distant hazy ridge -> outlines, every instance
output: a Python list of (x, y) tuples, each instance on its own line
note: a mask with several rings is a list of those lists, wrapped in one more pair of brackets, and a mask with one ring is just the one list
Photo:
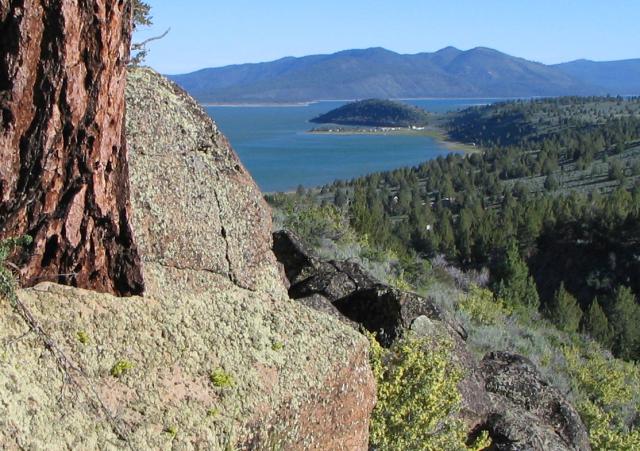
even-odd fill
[(170, 77), (202, 102), (238, 103), (287, 102), (338, 99), (442, 97), (500, 97), (623, 94), (640, 94), (640, 59), (608, 62), (595, 62), (582, 60), (550, 66), (511, 56), (492, 49), (479, 47), (466, 51), (448, 47), (433, 53), (421, 53), (413, 55), (402, 55), (380, 48), (344, 51), (329, 55), (315, 55), (298, 58), (290, 57), (267, 63), (247, 64), (207, 69), (187, 74)]

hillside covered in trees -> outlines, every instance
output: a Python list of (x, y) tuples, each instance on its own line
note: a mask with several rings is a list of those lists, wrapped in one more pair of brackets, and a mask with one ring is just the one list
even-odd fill
[[(465, 343), (483, 361), (496, 349), (521, 355), (539, 369), (546, 383), (567, 395), (587, 428), (591, 449), (600, 451), (638, 449), (640, 445), (640, 327), (639, 293), (640, 253), (640, 99), (598, 98), (561, 98), (510, 102), (464, 110), (445, 119), (451, 137), (482, 144), (484, 152), (467, 155), (451, 155), (410, 168), (375, 174), (349, 181), (339, 181), (319, 189), (268, 196), (277, 225), (295, 231), (322, 256), (361, 265), (375, 277), (402, 290), (411, 290), (436, 303), (460, 321), (468, 335)], [(419, 390), (402, 392), (406, 404), (419, 399)]]
[[(440, 256), (465, 270), (490, 268), (492, 291), (542, 312), (564, 329), (588, 331), (617, 355), (630, 359), (640, 359), (640, 308), (633, 298), (639, 296), (640, 252), (640, 98), (566, 98), (508, 102), (465, 110), (450, 117), (446, 124), (451, 138), (461, 141), (478, 143), (486, 150), (483, 154), (451, 155), (410, 168), (374, 174), (348, 182), (338, 182), (310, 194), (317, 203), (332, 204), (347, 212), (351, 225), (378, 249), (391, 250), (408, 262)], [(419, 271), (408, 265), (404, 274), (407, 278), (419, 278)]]

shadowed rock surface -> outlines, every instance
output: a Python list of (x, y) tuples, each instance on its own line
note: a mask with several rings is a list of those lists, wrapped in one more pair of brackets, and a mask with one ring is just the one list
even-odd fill
[[(146, 297), (121, 298), (47, 283), (19, 292), (19, 297), (73, 365), (64, 371), (37, 335), (29, 333), (23, 318), (6, 302), (0, 302), (0, 337), (3, 358), (0, 365), (0, 448), (143, 449), (222, 449), (237, 444), (243, 448), (367, 450), (369, 417), (375, 401), (375, 385), (368, 361), (368, 342), (359, 333), (332, 318), (290, 300), (271, 249), (270, 217), (259, 192), (216, 127), (192, 99), (150, 69), (132, 72), (127, 92), (133, 202), (136, 209), (133, 221), (145, 265)], [(230, 384), (216, 385), (210, 374), (220, 370), (231, 378)], [(119, 378), (111, 374), (118, 361), (131, 365)]]
[(590, 450), (588, 434), (577, 412), (561, 393), (544, 381), (532, 362), (524, 357), (506, 352), (493, 352), (486, 355), (481, 362), (481, 370), (485, 380), (485, 387), (496, 407), (495, 411), (491, 414), (486, 425), (494, 440), (494, 448), (500, 450)]
[(30, 0), (15, 2), (2, 0), (0, 4), (0, 239), (28, 234), (34, 238), (33, 245), (12, 259), (21, 269), (22, 285), (30, 286), (43, 281), (52, 281), (119, 295), (141, 294), (143, 290), (142, 270), (130, 223), (129, 183), (127, 151), (124, 135), (125, 87), (131, 28), (130, 2), (90, 0), (82, 4), (69, 0), (56, 1)]
[(451, 318), (431, 300), (422, 297), (414, 293), (404, 292), (381, 283), (368, 274), (356, 263), (345, 261), (323, 261), (317, 258), (305, 246), (295, 234), (289, 231), (276, 231), (274, 235), (274, 252), (278, 260), (282, 264), (290, 286), (288, 292), (292, 299), (303, 299), (313, 296), (322, 296), (347, 318), (363, 326), (368, 330), (377, 334), (377, 338), (383, 346), (390, 346), (401, 330), (408, 329), (417, 317), (424, 316), (441, 322), (465, 339), (466, 333), (461, 325)]

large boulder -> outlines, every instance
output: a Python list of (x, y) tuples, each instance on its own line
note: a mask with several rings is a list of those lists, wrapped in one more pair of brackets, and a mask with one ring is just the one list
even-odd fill
[(215, 124), (196, 102), (170, 81), (147, 69), (138, 69), (129, 74), (127, 92), (127, 136), (131, 156), (130, 163), (132, 202), (134, 212), (133, 225), (144, 262), (221, 274), (243, 288), (277, 290), (282, 288), (271, 246), (271, 214), (259, 189)]
[(0, 448), (65, 449), (224, 449), (237, 446), (247, 449), (367, 449), (369, 415), (375, 402), (375, 385), (368, 362), (368, 343), (362, 335), (334, 318), (290, 300), (271, 249), (270, 216), (258, 190), (214, 124), (191, 98), (155, 72), (145, 69), (133, 71), (129, 78), (127, 127), (131, 148), (131, 187), (134, 210), (133, 223), (144, 265), (146, 297), (123, 298), (46, 283), (18, 293), (26, 311), (0, 299)]
[[(350, 328), (301, 305), (237, 287), (218, 275), (152, 265), (146, 273), (154, 296), (123, 301), (113, 296), (46, 283), (20, 292), (20, 298), (70, 365), (62, 367), (54, 354), (45, 347), (43, 337), (31, 332), (24, 320), (7, 302), (0, 303), (0, 339), (3, 355), (0, 365), (0, 448), (109, 449), (132, 447), (136, 449), (223, 449), (225, 443), (267, 443), (274, 441), (288, 449), (302, 449), (301, 443), (315, 444), (315, 449), (339, 449), (335, 443), (352, 443), (351, 449), (367, 449), (368, 419), (375, 397), (375, 388), (367, 362), (368, 352), (367, 342)], [(211, 374), (219, 369), (232, 379), (228, 386), (212, 381)], [(118, 378), (114, 376), (119, 361), (125, 370)]]
[(484, 357), (481, 363), (481, 371), (485, 380), (485, 387), (493, 402), (494, 408), (485, 426), (493, 438), (495, 450), (590, 450), (588, 434), (576, 410), (562, 394), (543, 379), (533, 363), (524, 357), (506, 352), (491, 352)]

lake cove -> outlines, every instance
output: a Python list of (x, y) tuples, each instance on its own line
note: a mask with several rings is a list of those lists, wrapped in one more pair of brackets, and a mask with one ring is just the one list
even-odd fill
[[(342, 101), (334, 101), (287, 107), (277, 106), (206, 106), (207, 112), (214, 118), (221, 130), (228, 138), (244, 164), (264, 192), (285, 191), (294, 190), (299, 184), (308, 187), (319, 186), (340, 179), (349, 179), (374, 172), (416, 165), (424, 161), (460, 151), (428, 134), (396, 134), (381, 136), (362, 134), (313, 134), (308, 132), (313, 126), (308, 120), (347, 103)], [(498, 99), (427, 99), (405, 101), (431, 112), (439, 113), (481, 104), (493, 103)]]

